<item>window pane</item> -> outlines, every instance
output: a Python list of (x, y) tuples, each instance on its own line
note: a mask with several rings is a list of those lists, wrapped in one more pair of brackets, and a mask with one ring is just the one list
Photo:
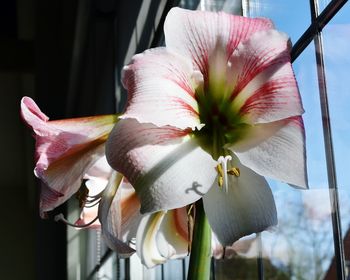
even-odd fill
[[(342, 233), (344, 242), (345, 260), (349, 265), (350, 257), (350, 218), (349, 214), (350, 208), (350, 178), (349, 167), (350, 151), (349, 147), (350, 139), (350, 113), (348, 105), (350, 98), (350, 88), (349, 81), (350, 59), (349, 55), (350, 45), (349, 39), (350, 35), (350, 9), (349, 5), (345, 5), (332, 20), (323, 30), (324, 51), (330, 115), (330, 119), (332, 127), (332, 135), (336, 165), (337, 184), (339, 189), (340, 206), (340, 210), (342, 226)], [(334, 272), (330, 271), (329, 275), (334, 277)]]
[(331, 1), (332, 0), (318, 0), (319, 12), (321, 13), (324, 9)]
[(349, 147), (350, 139), (350, 122), (349, 99), (350, 85), (348, 81), (349, 77), (350, 63), (350, 58), (349, 53), (350, 47), (350, 43), (349, 39), (350, 35), (350, 8), (347, 4), (323, 30), (325, 64), (326, 68), (326, 74), (332, 131), (337, 172), (338, 187), (348, 189), (350, 188), (350, 178), (348, 164), (350, 157), (350, 151)]
[(279, 222), (278, 227), (270, 232), (263, 232), (263, 254), (265, 258), (269, 259), (272, 264), (279, 268), (274, 276), (282, 275), (286, 275), (288, 279), (322, 279), (330, 266), (334, 253), (333, 246), (332, 225), (330, 215), (329, 191), (325, 189), (303, 191), (292, 189), (281, 188), (275, 188), (274, 193), (278, 214)]
[(310, 19), (309, 0), (300, 0), (296, 1), (292, 0), (277, 1), (271, 0), (250, 0), (245, 2), (244, 8), (246, 11), (246, 16), (255, 17), (266, 17), (272, 19), (275, 24), (276, 28), (281, 31), (286, 32), (290, 36), (293, 43), (295, 43), (303, 33), (310, 25)]

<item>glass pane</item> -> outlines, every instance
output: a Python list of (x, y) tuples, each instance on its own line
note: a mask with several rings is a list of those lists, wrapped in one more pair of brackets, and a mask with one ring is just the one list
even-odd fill
[(320, 14), (324, 9), (331, 1), (332, 0), (318, 0), (319, 12)]
[[(325, 61), (330, 117), (332, 128), (332, 135), (336, 165), (337, 182), (339, 190), (340, 203), (340, 210), (342, 226), (342, 233), (344, 242), (345, 258), (348, 264), (350, 260), (350, 217), (349, 213), (350, 209), (350, 178), (349, 167), (350, 151), (349, 147), (350, 139), (350, 112), (348, 108), (350, 88), (348, 81), (350, 66), (350, 59), (349, 55), (350, 45), (349, 39), (350, 33), (350, 9), (349, 5), (345, 5), (323, 30), (324, 53)], [(334, 272), (330, 271), (330, 277), (335, 275)]]
[(279, 279), (322, 279), (329, 268), (334, 254), (333, 246), (332, 225), (330, 215), (331, 214), (328, 189), (302, 191), (284, 188), (280, 187), (274, 191), (279, 220), (279, 225), (270, 232), (263, 232), (263, 254), (274, 266), (279, 268), (274, 277), (281, 276), (286, 276), (288, 277)]
[(338, 186), (341, 188), (350, 189), (350, 177), (348, 168), (348, 164), (350, 157), (350, 151), (349, 147), (350, 139), (350, 122), (349, 99), (350, 85), (348, 81), (350, 66), (350, 56), (349, 58), (350, 43), (349, 39), (350, 33), (350, 8), (347, 4), (323, 30), (324, 53), (325, 59), (326, 74), (329, 104), (330, 110), (334, 148), (336, 162)]
[(311, 21), (310, 18), (309, 0), (300, 0), (296, 1), (290, 0), (283, 1), (265, 0), (250, 0), (248, 1), (242, 1), (245, 3), (244, 7), (245, 11), (245, 15), (251, 17), (266, 17), (272, 19), (275, 24), (276, 28), (281, 31), (285, 32), (291, 37), (292, 43), (295, 43), (304, 32), (309, 26)]

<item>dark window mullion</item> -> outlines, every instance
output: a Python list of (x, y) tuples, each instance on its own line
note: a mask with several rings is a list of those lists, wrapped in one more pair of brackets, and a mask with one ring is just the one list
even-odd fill
[[(340, 212), (335, 165), (330, 118), (327, 89), (326, 76), (324, 63), (323, 46), (322, 35), (320, 31), (314, 37), (315, 52), (317, 65), (317, 70), (319, 90), (320, 100), (322, 119), (325, 149), (327, 169), (330, 198), (332, 224), (333, 232), (334, 248), (337, 272), (337, 279), (345, 280), (345, 261), (341, 227)], [(316, 22), (318, 14), (318, 4), (317, 0), (310, 0), (310, 4), (312, 23)], [(345, 2), (343, 1), (332, 1), (335, 2)]]
[(332, 0), (322, 12), (321, 14), (314, 18), (314, 19), (309, 27), (294, 45), (292, 50), (291, 55), (292, 62), (300, 55), (313, 39), (315, 35), (319, 32), (321, 32), (323, 28), (334, 16), (343, 6), (348, 0)]

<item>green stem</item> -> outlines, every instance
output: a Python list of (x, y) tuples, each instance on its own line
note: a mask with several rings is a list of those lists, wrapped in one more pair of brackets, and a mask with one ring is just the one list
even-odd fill
[(203, 208), (203, 200), (198, 200), (195, 205), (195, 220), (193, 236), (189, 267), (188, 274), (188, 280), (205, 280), (210, 279), (210, 272), (211, 250), (211, 230)]

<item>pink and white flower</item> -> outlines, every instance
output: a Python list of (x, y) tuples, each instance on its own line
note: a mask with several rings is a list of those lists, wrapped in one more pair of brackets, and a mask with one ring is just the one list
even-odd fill
[(136, 190), (141, 202), (141, 213), (150, 213), (184, 207), (203, 197), (205, 211), (213, 230), (221, 243), (228, 246), (241, 237), (254, 232), (259, 232), (277, 223), (277, 216), (273, 196), (263, 175), (302, 188), (307, 188), (305, 160), (305, 140), (302, 116), (303, 110), (297, 85), (290, 62), (290, 41), (286, 35), (275, 30), (269, 19), (252, 19), (220, 13), (189, 11), (174, 7), (169, 13), (164, 26), (166, 47), (155, 48), (134, 56), (130, 64), (123, 69), (123, 85), (128, 91), (128, 102), (125, 112), (110, 134), (106, 146), (106, 154), (109, 164), (128, 179)]
[(49, 119), (39, 108), (31, 98), (27, 97), (23, 97), (21, 104), (21, 115), (26, 124), (33, 130), (36, 142), (35, 155), (36, 165), (34, 171), (35, 175), (40, 179), (42, 183), (40, 201), (40, 212), (42, 217), (45, 217), (45, 213), (55, 208), (63, 203), (79, 190), (84, 177), (92, 166), (101, 158), (105, 156), (105, 142), (117, 119), (116, 115), (108, 115), (60, 120), (49, 121)]

